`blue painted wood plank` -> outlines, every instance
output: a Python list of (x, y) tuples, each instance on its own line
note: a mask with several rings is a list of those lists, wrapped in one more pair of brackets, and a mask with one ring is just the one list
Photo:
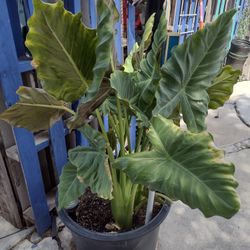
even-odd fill
[(33, 1), (31, 0), (27, 0), (28, 2), (29, 9), (30, 13), (30, 17), (32, 15), (34, 10), (33, 5)]
[(119, 13), (120, 17), (118, 21), (115, 26), (115, 44), (117, 59), (118, 65), (122, 65), (123, 63), (123, 56), (122, 39), (122, 32), (121, 11), (121, 1), (119, 0), (115, 0), (116, 7)]
[(90, 21), (90, 25), (92, 28), (96, 28), (97, 24), (97, 16), (96, 5), (96, 1), (94, 0), (89, 0), (89, 5)]
[(60, 176), (63, 168), (67, 161), (67, 151), (65, 139), (64, 126), (62, 121), (58, 121), (49, 131), (50, 132), (51, 148), (53, 153), (52, 155), (57, 171), (58, 176)]
[(42, 179), (39, 160), (34, 141), (33, 135), (28, 131), (24, 129), (18, 128), (13, 128), (14, 133), (17, 147), (20, 161), (24, 175), (26, 183), (32, 210), (34, 215), (36, 228), (38, 233), (42, 234), (50, 227), (51, 223), (51, 219), (48, 208), (46, 195), (44, 189), (43, 179)]
[[(188, 31), (190, 31), (194, 30), (193, 24), (195, 17), (196, 16), (190, 16), (188, 19)], [(191, 0), (190, 10), (190, 14), (196, 14), (195, 11), (196, 4), (196, 0)]]
[(103, 119), (105, 130), (107, 133), (109, 130), (109, 124), (108, 117), (106, 114), (106, 117), (105, 115)]
[(81, 0), (74, 0), (74, 13), (82, 12), (81, 11)]
[[(49, 213), (42, 177), (40, 167), (37, 151), (35, 146), (33, 134), (24, 129), (14, 128), (13, 130), (16, 141), (16, 143), (22, 168), (24, 174), (30, 201), (33, 212), (38, 233), (41, 234), (49, 228), (51, 224), (51, 219)], [(1, 12), (0, 19), (0, 71), (0, 81), (5, 100), (6, 107), (15, 103), (18, 99), (16, 92), (17, 88), (21, 85), (22, 80), (18, 68), (18, 63), (15, 46), (10, 24), (10, 18), (8, 12), (7, 4), (8, 0), (1, 0), (0, 5)]]
[(180, 16), (181, 6), (182, 0), (177, 0), (176, 2), (176, 6), (174, 20), (174, 25), (173, 25), (174, 27), (173, 31), (176, 32), (180, 31), (179, 30), (179, 24)]
[(196, 11), (196, 16), (194, 24), (194, 31), (196, 32), (197, 31), (199, 27), (200, 9), (199, 4), (199, 0), (198, 1)]
[(135, 7), (130, 4), (128, 4), (128, 12), (127, 29), (127, 38), (128, 54), (131, 51), (136, 41), (135, 40)]
[[(187, 18), (186, 16), (188, 13), (189, 0), (184, 0), (184, 4), (183, 11), (184, 16), (182, 17), (181, 18), (181, 33), (186, 31), (187, 22)], [(180, 37), (180, 43), (183, 43), (184, 42), (185, 34), (181, 34)]]
[(130, 135), (131, 149), (134, 150), (135, 150), (136, 144), (136, 125), (137, 127), (136, 117), (132, 117), (130, 128)]
[(13, 1), (1, 0), (7, 3), (7, 5), (9, 16), (9, 20), (12, 28), (13, 38), (15, 43), (15, 47), (17, 52), (18, 57), (24, 56), (25, 54), (25, 50), (23, 38), (21, 29), (20, 25), (20, 21), (18, 12), (18, 8), (17, 1)]
[(21, 60), (23, 61), (19, 61), (18, 64), (18, 68), (20, 73), (21, 73), (33, 70), (34, 69), (32, 65), (31, 64), (31, 60)]

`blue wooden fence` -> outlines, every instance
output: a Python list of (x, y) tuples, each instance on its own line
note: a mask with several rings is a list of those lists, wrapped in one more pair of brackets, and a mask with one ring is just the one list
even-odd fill
[[(15, 128), (13, 130), (21, 164), (27, 186), (30, 202), (34, 217), (37, 230), (40, 235), (44, 232), (51, 226), (51, 220), (38, 156), (38, 152), (49, 146), (50, 146), (53, 159), (56, 167), (56, 171), (59, 177), (63, 167), (67, 160), (67, 152), (65, 140), (65, 136), (68, 132), (64, 126), (63, 121), (58, 121), (49, 131), (49, 138), (41, 143), (37, 143), (34, 135), (25, 129)], [(6, 108), (17, 102), (16, 90), (23, 84), (21, 74), (33, 70), (31, 63), (31, 58), (27, 57), (27, 52), (24, 45), (18, 12), (17, 0), (0, 0), (0, 7), (1, 10), (0, 19), (0, 81), (5, 100)], [(177, 33), (179, 37), (172, 45), (183, 42), (185, 38), (197, 30), (199, 25), (199, 9), (197, 0), (177, 0), (175, 7), (175, 17), (173, 23), (173, 31)], [(128, 52), (131, 50), (135, 42), (135, 7), (128, 3), (127, 45)], [(116, 26), (116, 37), (115, 41), (118, 63), (123, 64), (122, 31), (122, 25), (120, 20)], [(90, 26), (96, 27), (96, 10), (94, 0), (89, 0), (89, 10), (85, 10), (89, 13), (90, 19)], [(77, 12), (81, 11), (81, 7), (80, 0), (65, 0), (65, 7), (72, 12)], [(29, 18), (33, 11), (32, 0), (23, 0), (24, 11), (26, 18)], [(131, 126), (131, 142), (135, 146), (135, 130), (136, 122), (133, 118)], [(236, 0), (235, 6), (242, 11), (245, 3), (245, 0)], [(77, 133), (77, 143), (85, 146), (86, 140)], [(225, 5), (224, 0), (216, 10), (216, 15), (224, 11)], [(115, 0), (118, 9), (121, 14), (122, 11), (122, 5), (120, 0)], [(235, 28), (232, 35), (236, 32), (238, 22), (237, 16), (235, 19)], [(204, 0), (204, 14), (205, 12), (206, 0)], [(106, 128), (108, 129), (107, 119), (105, 120)]]

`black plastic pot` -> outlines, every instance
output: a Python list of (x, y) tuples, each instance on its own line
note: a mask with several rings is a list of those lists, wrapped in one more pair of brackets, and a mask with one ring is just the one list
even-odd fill
[(250, 41), (249, 41), (242, 39), (233, 39), (231, 45), (227, 58), (226, 63), (228, 65), (230, 65), (237, 69), (242, 70), (246, 60), (247, 60), (248, 56), (248, 55), (250, 52)]
[(168, 205), (164, 205), (158, 215), (153, 219), (146, 225), (139, 228), (138, 229), (123, 233), (100, 233), (91, 231), (84, 228), (79, 225), (71, 219), (66, 210), (62, 209), (59, 213), (59, 215), (63, 223), (71, 230), (73, 237), (74, 242), (78, 250), (155, 250), (157, 244), (159, 229), (161, 224), (169, 213), (170, 208)]

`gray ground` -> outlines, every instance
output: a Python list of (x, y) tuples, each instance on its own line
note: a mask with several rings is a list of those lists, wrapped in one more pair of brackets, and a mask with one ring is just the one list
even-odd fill
[[(203, 217), (199, 210), (192, 210), (180, 202), (174, 204), (169, 215), (161, 227), (158, 250), (250, 250), (250, 167), (249, 163), (250, 149), (250, 80), (236, 84), (233, 96), (227, 104), (218, 110), (210, 112), (207, 119), (208, 129), (214, 136), (215, 144), (226, 151), (226, 159), (235, 163), (236, 167), (236, 177), (240, 184), (238, 190), (241, 200), (241, 209), (239, 213), (229, 220), (217, 217), (207, 219)], [(55, 250), (59, 249), (57, 243), (49, 237), (42, 239), (35, 233), (31, 234), (34, 229), (30, 228), (7, 238), (0, 240), (0, 250), (7, 250), (12, 248), (15, 250)], [(59, 235), (64, 250), (73, 250), (70, 233), (65, 227)], [(16, 229), (0, 217), (0, 238), (5, 235), (16, 231)]]
[[(210, 113), (207, 120), (208, 125), (208, 129), (214, 136), (216, 145), (226, 151), (226, 159), (233, 162), (236, 167), (236, 177), (239, 183), (238, 192), (241, 199), (241, 208), (238, 214), (229, 220), (217, 217), (213, 217), (208, 219), (204, 218), (199, 210), (192, 210), (180, 202), (174, 204), (169, 215), (161, 227), (160, 238), (158, 250), (250, 250), (250, 126), (250, 82), (241, 82), (235, 88), (234, 95), (224, 107)], [(219, 119), (214, 117), (219, 115)]]

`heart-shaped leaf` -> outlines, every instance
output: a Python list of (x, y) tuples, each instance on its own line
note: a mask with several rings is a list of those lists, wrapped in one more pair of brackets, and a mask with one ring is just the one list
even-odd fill
[(12, 125), (12, 126), (25, 128), (31, 131), (35, 132), (47, 129), (51, 127), (55, 122), (59, 120), (65, 112), (75, 113), (65, 106), (63, 102), (57, 100), (52, 96), (46, 93), (43, 89), (39, 89), (26, 87), (20, 87), (17, 92), (21, 100), (0, 115), (0, 119), (4, 120)]
[(84, 192), (87, 187), (84, 183), (81, 183), (77, 176), (77, 167), (72, 164), (69, 161), (64, 167), (61, 176), (60, 175), (60, 180), (58, 188), (58, 205), (59, 210), (66, 207), (70, 205), (70, 203), (78, 199)]
[(140, 69), (137, 75), (138, 79), (138, 84), (140, 91), (139, 90), (138, 105), (137, 103), (139, 109), (144, 111), (150, 119), (152, 116), (152, 111), (154, 108), (156, 103), (155, 96), (156, 91), (158, 88), (161, 77), (160, 69), (161, 61), (161, 53), (163, 44), (166, 40), (167, 36), (167, 27), (166, 14), (167, 13), (163, 12), (158, 26), (154, 35), (154, 37), (151, 50), (147, 54), (146, 58), (143, 59), (140, 64)]
[(236, 84), (238, 80), (241, 73), (241, 71), (239, 70), (235, 70), (232, 66), (228, 65), (226, 65), (215, 79), (212, 84), (207, 90), (210, 99), (209, 106), (210, 109), (216, 109), (224, 105), (224, 104), (230, 97), (233, 92), (234, 83), (235, 84)]
[(26, 45), (32, 53), (33, 59), (33, 63), (37, 70), (38, 76), (42, 81), (43, 88), (49, 93), (54, 96), (59, 100), (63, 100), (67, 102), (72, 102), (78, 100), (86, 91), (89, 87), (93, 78), (93, 74), (92, 70), (96, 61), (95, 51), (97, 43), (97, 39), (96, 30), (87, 28), (81, 21), (81, 13), (75, 15), (64, 9), (63, 4), (61, 0), (54, 4), (50, 4), (44, 3), (40, 0), (34, 0), (34, 13), (28, 22), (29, 32), (27, 36)]
[(238, 185), (233, 176), (234, 172), (234, 164), (225, 163), (222, 159), (224, 155), (223, 152), (215, 148), (210, 135), (204, 132), (199, 134), (194, 134), (188, 131), (183, 131), (166, 118), (159, 116), (153, 119), (148, 135), (153, 147), (152, 151), (133, 154), (116, 160), (115, 166), (125, 172), (131, 179), (134, 183), (138, 183), (147, 186), (149, 189), (158, 191), (163, 193), (174, 200), (180, 200), (188, 205), (192, 208), (199, 208), (203, 213), (207, 217), (218, 215), (228, 218), (232, 217), (239, 209), (240, 205), (239, 199), (235, 190)]
[(106, 151), (92, 148), (77, 147), (69, 151), (69, 160), (73, 165), (77, 167), (77, 177), (80, 181), (84, 185), (89, 187), (93, 193), (97, 193), (98, 196), (105, 199), (112, 199), (112, 183), (110, 171), (106, 156), (105, 152)]
[(109, 68), (113, 49), (113, 40), (115, 35), (115, 31), (114, 27), (119, 17), (119, 14), (116, 8), (115, 4), (113, 0), (97, 0), (97, 12), (98, 16), (97, 31), (97, 44), (95, 54), (96, 52), (96, 62), (94, 66), (93, 71), (94, 76), (92, 85), (88, 91), (88, 96), (94, 97), (98, 91), (104, 77), (105, 73)]
[(157, 101), (157, 105), (153, 111), (154, 115), (160, 114), (166, 117), (169, 117), (177, 106), (180, 105), (181, 112), (189, 130), (196, 132), (202, 131), (206, 128), (204, 120), (207, 114), (209, 99), (206, 89), (210, 86), (212, 81), (218, 74), (221, 68), (223, 60), (224, 59), (230, 38), (232, 23), (232, 19), (235, 13), (235, 9), (222, 14), (215, 22), (206, 25), (204, 29), (197, 32), (185, 40), (183, 44), (176, 47), (173, 52), (172, 56), (162, 68), (162, 77), (156, 97)]

